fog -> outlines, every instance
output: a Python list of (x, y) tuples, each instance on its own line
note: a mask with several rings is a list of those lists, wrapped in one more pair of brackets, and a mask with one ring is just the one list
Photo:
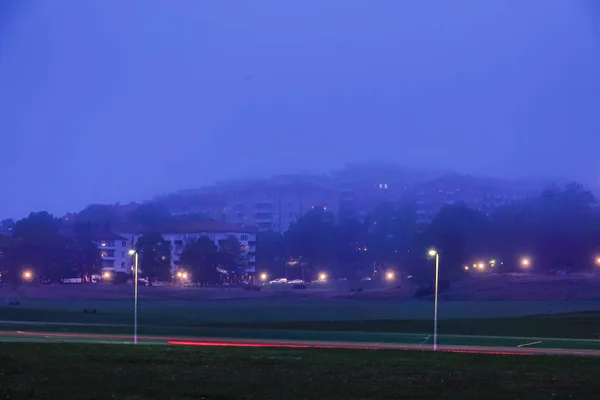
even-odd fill
[(445, 1), (354, 0), (285, 2), (277, 0), (243, 1), (63, 0), (8, 0), (0, 4), (0, 129), (2, 133), (0, 214), (18, 217), (41, 208), (57, 213), (79, 209), (90, 203), (143, 200), (157, 193), (202, 186), (220, 179), (298, 172), (325, 172), (352, 162), (376, 160), (429, 169), (439, 169), (501, 177), (564, 176), (593, 185), (598, 181), (597, 150), (600, 144), (600, 77), (599, 8), (593, 1), (531, 0), (467, 0)]

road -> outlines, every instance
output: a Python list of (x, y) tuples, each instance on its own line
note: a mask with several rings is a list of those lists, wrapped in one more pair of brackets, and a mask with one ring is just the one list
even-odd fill
[[(142, 345), (202, 346), (211, 347), (255, 347), (349, 349), (378, 350), (412, 350), (431, 351), (433, 346), (420, 344), (325, 341), (293, 340), (261, 339), (220, 338), (208, 337), (176, 337), (144, 335), (138, 337), (138, 343)], [(133, 337), (129, 335), (78, 333), (69, 333), (18, 331), (0, 331), (0, 341), (7, 342), (37, 342), (66, 343), (71, 342), (86, 343), (133, 344)], [(506, 347), (492, 346), (452, 345), (438, 345), (438, 351), (443, 352), (517, 355), (561, 355), (600, 356), (600, 350), (536, 348), (532, 346), (537, 342), (531, 342), (529, 346)]]

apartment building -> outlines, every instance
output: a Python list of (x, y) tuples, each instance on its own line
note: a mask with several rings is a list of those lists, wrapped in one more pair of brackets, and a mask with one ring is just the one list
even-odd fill
[(324, 185), (289, 179), (281, 179), (253, 183), (232, 191), (228, 194), (226, 202), (226, 222), (240, 226), (255, 227), (262, 232), (270, 230), (282, 233), (288, 230), (290, 226), (311, 209), (317, 207), (322, 207), (330, 211), (337, 212), (339, 205), (339, 191)]
[(110, 232), (101, 232), (93, 234), (93, 239), (99, 248), (102, 259), (102, 269), (106, 271), (130, 273), (133, 263), (133, 259), (129, 254), (129, 250), (133, 248), (133, 242), (125, 236)]
[(452, 174), (429, 180), (417, 185), (407, 197), (416, 202), (419, 221), (424, 222), (430, 221), (443, 206), (452, 204), (465, 203), (468, 207), (488, 213), (501, 206), (511, 204), (538, 195), (543, 189), (543, 184), (529, 181), (514, 181), (491, 178), (474, 177), (467, 175)]
[(255, 272), (256, 254), (256, 233), (248, 229), (233, 224), (229, 224), (222, 221), (195, 221), (193, 222), (183, 222), (134, 233), (122, 233), (118, 235), (126, 239), (123, 243), (134, 243), (145, 233), (156, 233), (161, 235), (163, 239), (169, 243), (171, 247), (171, 266), (174, 273), (183, 268), (180, 258), (185, 245), (191, 241), (203, 236), (209, 237), (218, 247), (222, 240), (230, 238), (236, 238), (242, 246), (244, 256), (247, 262), (244, 267), (246, 275), (254, 276)]

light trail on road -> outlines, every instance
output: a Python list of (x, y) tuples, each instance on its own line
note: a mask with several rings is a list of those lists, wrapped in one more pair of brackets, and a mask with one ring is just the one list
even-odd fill
[[(393, 343), (343, 342), (324, 341), (260, 339), (209, 338), (175, 337), (148, 335), (141, 335), (137, 337), (142, 345), (165, 345), (199, 347), (253, 347), (257, 348), (324, 349), (384, 350), (428, 351), (432, 351), (432, 345)], [(71, 342), (131, 344), (134, 338), (130, 335), (81, 333), (69, 333), (18, 331), (0, 331), (0, 341), (21, 342), (37, 342), (60, 343)], [(488, 354), (505, 355), (566, 355), (589, 356), (600, 356), (600, 350), (585, 350), (551, 349), (524, 347), (505, 347), (458, 345), (439, 345), (437, 351), (447, 353)]]

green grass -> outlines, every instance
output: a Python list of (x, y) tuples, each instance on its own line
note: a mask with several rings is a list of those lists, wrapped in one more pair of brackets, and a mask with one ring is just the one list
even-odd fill
[[(351, 299), (317, 299), (313, 298), (276, 299), (207, 300), (192, 301), (168, 300), (140, 300), (139, 318), (142, 325), (193, 325), (206, 324), (305, 321), (398, 320), (431, 320), (433, 312), (433, 302), (413, 300), (403, 301), (379, 301)], [(131, 322), (133, 301), (121, 300), (81, 300), (35, 299), (23, 298), (19, 307), (10, 307), (0, 306), (0, 320), (102, 323), (117, 324)], [(506, 318), (537, 314), (566, 313), (600, 309), (599, 302), (532, 301), (528, 302), (504, 301), (476, 302), (465, 301), (450, 301), (440, 303), (440, 319)], [(97, 308), (98, 315), (83, 315), (83, 308)]]
[[(600, 312), (582, 312), (552, 315), (544, 315), (513, 318), (446, 319), (439, 321), (439, 331), (444, 334), (456, 335), (510, 336), (584, 339), (600, 339)], [(328, 331), (405, 333), (424, 333), (432, 330), (432, 321), (420, 320), (358, 320), (354, 321), (304, 321), (264, 322), (229, 324), (222, 324), (218, 326), (232, 328), (289, 330)]]
[(258, 349), (225, 349), (143, 346), (63, 344), (3, 343), (0, 347), (0, 398), (20, 399), (182, 399), (386, 399), (540, 399), (595, 398), (600, 389), (600, 359), (563, 356), (510, 356), (381, 351)]
[[(330, 321), (254, 321), (233, 323), (229, 322), (221, 323), (192, 318), (175, 311), (166, 312), (164, 316), (157, 315), (140, 317), (140, 332), (144, 334), (193, 335), (206, 335), (209, 329), (240, 330), (267, 330), (384, 333), (427, 333), (432, 331), (432, 320), (416, 319), (377, 319), (335, 320), (335, 313)], [(580, 312), (551, 315), (544, 315), (510, 318), (440, 319), (439, 324), (439, 332), (446, 335), (510, 336), (583, 339), (600, 339), (600, 312)], [(57, 325), (51, 328), (67, 331), (109, 333), (129, 332), (133, 316), (120, 313), (103, 313), (92, 315), (74, 311), (15, 309), (0, 313), (0, 320), (31, 321), (49, 321), (57, 323), (70, 322), (88, 325), (77, 327)], [(0, 329), (41, 330), (48, 329), (43, 325), (37, 326), (26, 324), (4, 324), (0, 323)]]
[[(430, 344), (433, 327), (430, 310), (432, 303), (426, 301), (390, 302), (347, 300), (343, 301), (279, 300), (250, 299), (189, 302), (185, 301), (143, 301), (139, 313), (139, 334), (172, 336), (335, 341), (375, 342), (417, 344)], [(518, 338), (545, 338), (537, 347), (572, 349), (600, 349), (600, 311), (514, 317), (525, 312), (530, 313), (592, 308), (588, 302), (447, 302), (440, 307), (441, 318), (439, 322), (440, 344), (514, 347), (528, 341)], [(22, 321), (23, 323), (0, 323), (0, 331), (37, 331), (112, 334), (132, 334), (132, 302), (120, 300), (95, 300), (77, 301), (24, 299), (21, 307), (0, 307), (0, 321)], [(83, 308), (97, 308), (98, 314), (83, 314)], [(40, 321), (48, 324), (32, 325), (26, 321)], [(60, 323), (75, 323), (80, 325), (60, 325)], [(481, 318), (493, 315), (497, 318)]]
[[(398, 321), (394, 320), (382, 321), (303, 322), (283, 322), (243, 324), (173, 326), (163, 325), (155, 326), (141, 325), (138, 332), (141, 336), (233, 338), (314, 341), (392, 343), (432, 345), (432, 328), (431, 321), (413, 320)], [(483, 346), (515, 348), (526, 343), (535, 342), (535, 348), (600, 350), (600, 340), (596, 333), (600, 320), (597, 313), (580, 313), (562, 315), (504, 319), (440, 320), (439, 345)], [(131, 325), (116, 326), (52, 325), (4, 324), (0, 323), (0, 330), (7, 331), (112, 334), (131, 335), (133, 330)]]

